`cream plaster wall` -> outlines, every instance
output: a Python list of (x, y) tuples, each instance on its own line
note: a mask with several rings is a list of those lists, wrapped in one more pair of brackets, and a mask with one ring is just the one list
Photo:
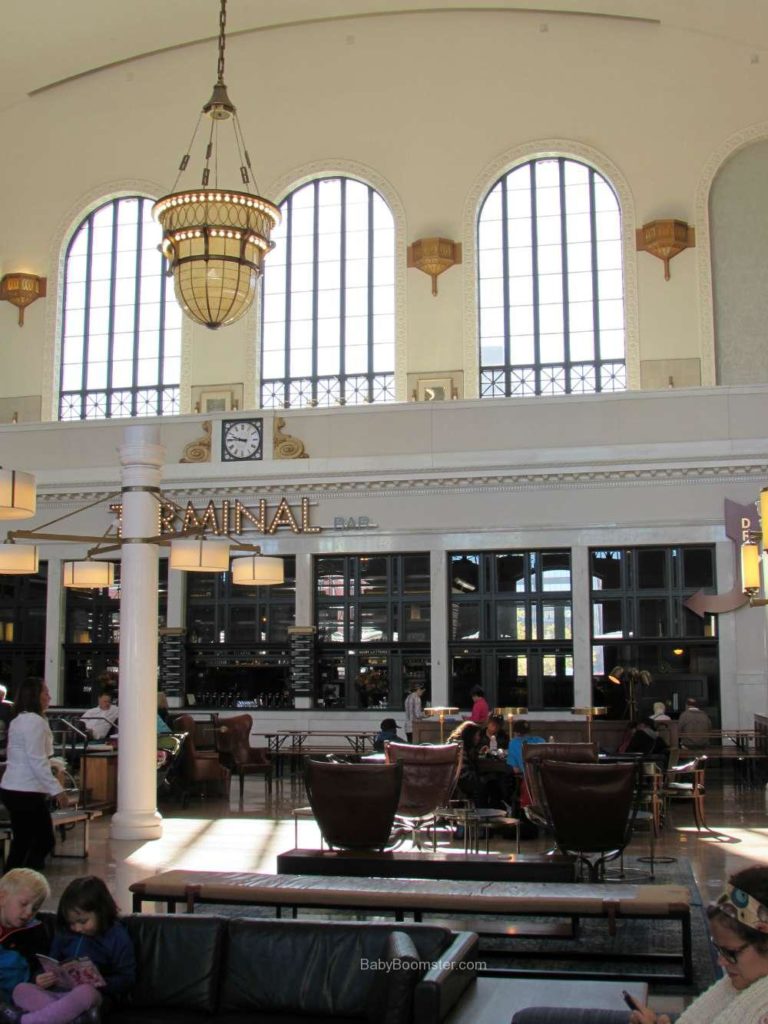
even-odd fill
[[(461, 239), (466, 201), (484, 168), (529, 140), (562, 139), (594, 149), (619, 168), (631, 191), (637, 223), (671, 215), (707, 228), (696, 200), (706, 165), (727, 139), (764, 118), (768, 68), (764, 61), (753, 62), (748, 34), (708, 35), (665, 24), (486, 10), (413, 14), (294, 26), (229, 39), (227, 80), (238, 107), (261, 189), (268, 196), (275, 184), (303, 167), (361, 162), (388, 182), (402, 205), (407, 242), (430, 233)], [(130, 180), (172, 183), (175, 170), (214, 77), (215, 49), (210, 43), (139, 60), (50, 89), (0, 112), (3, 152), (1, 271), (27, 269), (54, 278), (59, 245), (86, 198)], [(707, 367), (708, 292), (695, 256), (687, 251), (672, 262), (672, 280), (664, 283), (661, 263), (644, 253), (637, 257), (640, 359), (701, 358)], [(464, 277), (474, 271), (467, 263), (441, 276), (438, 298), (432, 298), (427, 277), (408, 271), (404, 311), (407, 358), (400, 372), (437, 372), (467, 365)], [(44, 394), (41, 378), (52, 373), (56, 294), (29, 308), (22, 331), (10, 306), (0, 308), (0, 341), (4, 355), (0, 396)], [(191, 330), (185, 368), (185, 386), (231, 380), (249, 385), (257, 365), (251, 342), (252, 321), (216, 335)]]

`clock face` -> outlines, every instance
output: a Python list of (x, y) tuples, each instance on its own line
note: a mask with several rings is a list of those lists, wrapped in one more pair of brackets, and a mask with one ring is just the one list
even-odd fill
[(227, 420), (222, 421), (222, 461), (245, 461), (262, 460), (263, 419), (253, 419)]

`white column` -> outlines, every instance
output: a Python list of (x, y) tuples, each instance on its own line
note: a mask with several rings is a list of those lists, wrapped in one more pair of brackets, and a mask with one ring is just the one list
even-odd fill
[(589, 550), (586, 546), (576, 544), (572, 546), (572, 624), (574, 667), (574, 707), (591, 707), (594, 703), (592, 688), (592, 676), (590, 586)]
[(113, 839), (154, 839), (162, 836), (162, 820), (156, 808), (156, 714), (158, 625), (157, 618), (158, 584), (158, 547), (141, 541), (158, 533), (157, 500), (150, 491), (159, 487), (164, 453), (157, 426), (128, 426), (124, 433), (124, 441), (119, 450), (122, 469), (123, 501), (122, 527), (120, 636), (118, 806), (110, 827)]
[(46, 605), (45, 666), (45, 677), (54, 705), (63, 705), (64, 687), (62, 664), (62, 646), (64, 638), (64, 589), (62, 585), (62, 560), (57, 557), (47, 557), (48, 567)]
[(446, 570), (447, 558), (445, 551), (440, 549), (430, 551), (431, 607), (431, 682), (430, 701), (433, 707), (449, 706), (448, 657), (448, 614), (449, 604), (447, 590), (448, 575)]

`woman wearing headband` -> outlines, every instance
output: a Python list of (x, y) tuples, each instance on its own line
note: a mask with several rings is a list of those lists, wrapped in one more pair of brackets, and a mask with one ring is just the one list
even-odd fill
[[(741, 871), (731, 877), (724, 893), (707, 911), (712, 944), (724, 976), (703, 993), (680, 1015), (675, 1018), (675, 1024), (768, 1024), (768, 866), (755, 866)], [(638, 1005), (631, 1012), (581, 1009), (560, 1010), (544, 1007), (521, 1010), (513, 1017), (512, 1024), (598, 1024), (671, 1024), (671, 1018), (665, 1014), (657, 1014), (651, 1007)]]

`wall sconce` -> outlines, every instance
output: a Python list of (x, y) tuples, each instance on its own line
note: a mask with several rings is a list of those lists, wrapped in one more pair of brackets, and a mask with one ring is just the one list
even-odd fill
[(653, 221), (636, 230), (636, 250), (649, 252), (664, 262), (665, 274), (665, 280), (670, 280), (669, 262), (672, 258), (687, 248), (695, 247), (695, 229), (682, 221), (673, 219)]
[(11, 273), (4, 276), (0, 282), (0, 300), (8, 301), (19, 308), (18, 322), (19, 326), (23, 326), (25, 308), (39, 298), (46, 296), (47, 279), (29, 273)]
[(432, 280), (432, 295), (437, 296), (437, 277), (446, 270), (455, 265), (462, 263), (462, 244), (443, 238), (434, 237), (417, 240), (407, 247), (407, 267), (419, 269), (430, 276)]
[(768, 487), (761, 491), (759, 503), (760, 531), (750, 533), (748, 540), (741, 545), (741, 574), (742, 592), (748, 597), (750, 606), (755, 607), (768, 606), (768, 599), (764, 597), (759, 597), (761, 590), (761, 545), (764, 554), (766, 550), (766, 530), (768, 530)]

